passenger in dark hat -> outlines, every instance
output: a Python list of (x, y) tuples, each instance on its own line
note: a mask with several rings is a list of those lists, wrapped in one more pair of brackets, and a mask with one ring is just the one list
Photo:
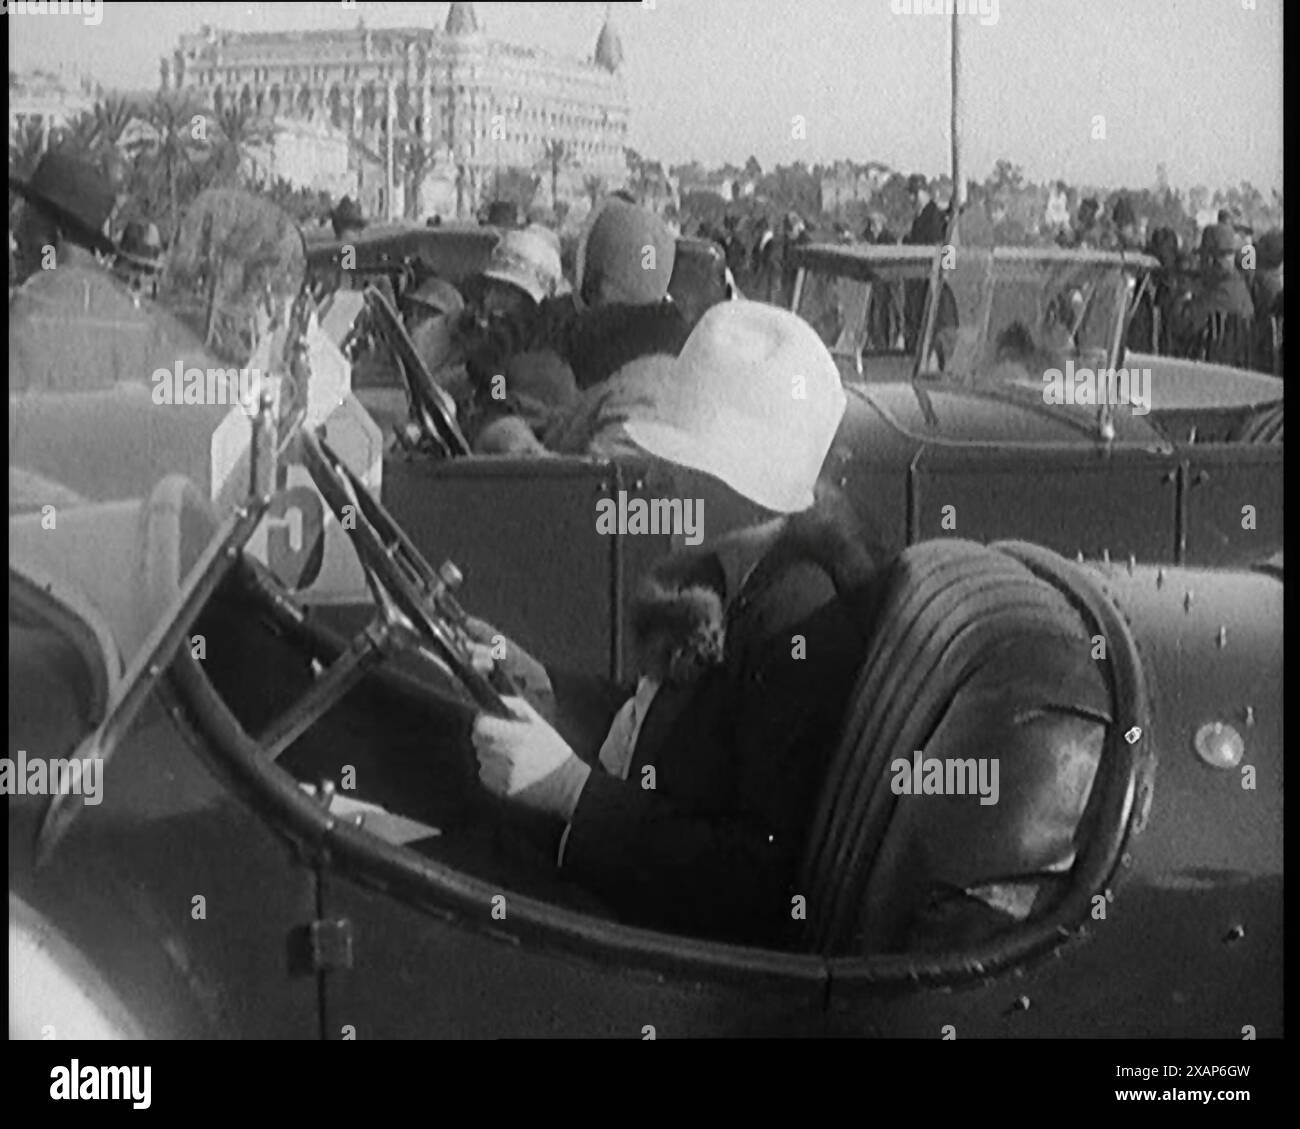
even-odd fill
[(65, 153), (46, 152), (30, 179), (9, 182), (25, 201), (14, 225), (18, 274), (27, 280), (13, 292), (10, 303), (9, 384), (11, 393), (38, 391), (78, 391), (107, 388), (122, 380), (146, 383), (161, 361), (162, 323), (140, 307), (139, 297), (95, 254), (110, 255), (117, 250), (105, 231), (117, 201), (111, 183), (95, 167)]
[(14, 227), (17, 273), (21, 281), (38, 270), (52, 268), (47, 249), (53, 249), (55, 258), (76, 248), (111, 255), (117, 250), (105, 230), (117, 202), (112, 185), (94, 166), (61, 151), (49, 151), (41, 159), (28, 181), (10, 176), (10, 187), (19, 193), (25, 203)]
[(583, 308), (566, 333), (562, 351), (572, 367), (582, 396), (545, 436), (547, 447), (565, 454), (611, 454), (622, 447), (618, 424), (625, 403), (641, 395), (645, 385), (654, 383), (682, 347), (690, 331), (683, 313), (670, 299), (668, 290), (675, 263), (676, 240), (653, 213), (619, 199), (608, 199), (597, 212), (579, 248), (577, 288)]
[(346, 195), (334, 209), (330, 217), (335, 236), (340, 242), (359, 237), (367, 224), (359, 205)]
[(1190, 355), (1195, 359), (1247, 368), (1250, 364), (1253, 350), (1254, 307), (1248, 287), (1237, 266), (1237, 248), (1234, 231), (1226, 224), (1213, 224), (1204, 229), (1200, 248), (1202, 265), (1198, 288), (1188, 307), (1186, 333), (1191, 342)]
[(155, 224), (141, 221), (131, 221), (124, 227), (120, 242), (120, 248), (114, 264), (119, 274), (134, 290), (154, 292), (156, 276), (161, 266), (163, 247), (160, 232)]
[(693, 328), (708, 309), (729, 298), (728, 269), (727, 258), (721, 246), (715, 242), (690, 245), (687, 253), (678, 250), (669, 284), (669, 295), (681, 313), (688, 327)]

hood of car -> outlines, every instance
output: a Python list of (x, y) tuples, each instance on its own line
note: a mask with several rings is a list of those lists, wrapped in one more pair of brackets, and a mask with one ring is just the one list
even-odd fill
[[(1095, 413), (1086, 409), (1054, 407), (1022, 391), (1007, 390), (983, 392), (925, 381), (916, 383), (900, 382), (848, 386), (851, 400), (858, 399), (894, 429), (923, 443), (1000, 444), (1016, 443), (1090, 445), (1098, 442)], [(1117, 438), (1141, 441), (1155, 438), (1142, 421), (1117, 416)]]
[(1283, 400), (1284, 382), (1281, 378), (1222, 365), (1166, 356), (1129, 352), (1125, 359), (1126, 366), (1150, 371), (1150, 398), (1153, 411), (1180, 411), (1203, 408), (1251, 407)]

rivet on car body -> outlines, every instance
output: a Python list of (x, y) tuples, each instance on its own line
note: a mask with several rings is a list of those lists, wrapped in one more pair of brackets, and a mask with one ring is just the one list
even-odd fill
[(1193, 594), (1191, 590), (1185, 591), (1183, 603), (1185, 613), (1189, 613), (1193, 602)]
[(1130, 576), (1135, 573), (1136, 559), (1134, 554), (1129, 554), (1127, 560), (1127, 571)]
[(1082, 564), (1084, 561), (1084, 555), (1082, 550), (1078, 550), (1076, 557), (1076, 562)]
[(1127, 868), (1132, 866), (1132, 854), (1127, 852), (1121, 856), (1121, 865)]
[(1203, 724), (1195, 733), (1193, 743), (1196, 752), (1205, 763), (1214, 768), (1229, 769), (1237, 767), (1244, 757), (1244, 740), (1234, 727), (1221, 721), (1214, 721)]
[(1225, 943), (1233, 943), (1244, 938), (1245, 934), (1244, 926), (1238, 923), (1233, 925), (1227, 932), (1223, 939)]
[(1021, 995), (1014, 1000), (1012, 1006), (1012, 1011), (1025, 1011), (1029, 1010), (1031, 1003), (1029, 997), (1025, 995)]
[(1110, 554), (1108, 548), (1103, 548), (1102, 555), (1104, 565), (1110, 566), (1111, 562)]
[(1226, 647), (1226, 642), (1227, 638), (1225, 626), (1221, 625), (1218, 630), (1216, 640), (1218, 648), (1222, 649)]
[(1255, 718), (1253, 706), (1246, 705), (1243, 710), (1243, 718), (1245, 726), (1252, 727), (1255, 723)]
[(1125, 732), (1124, 736), (1127, 743), (1134, 746), (1141, 737), (1142, 733), (1141, 727), (1134, 726)]
[(1162, 568), (1158, 568), (1156, 574), (1156, 585), (1157, 589), (1162, 589), (1165, 578), (1165, 570)]

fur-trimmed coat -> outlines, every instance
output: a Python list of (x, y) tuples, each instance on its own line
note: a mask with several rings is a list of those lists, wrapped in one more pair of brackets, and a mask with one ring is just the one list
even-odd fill
[(792, 940), (792, 887), (825, 771), (869, 637), (877, 566), (840, 495), (823, 495), (811, 510), (765, 526), (738, 531), (709, 546), (667, 557), (648, 577), (632, 618), (644, 672), (664, 680), (643, 721), (626, 780), (595, 766), (572, 817), (561, 859), (562, 873), (587, 888), (627, 923), (748, 943), (783, 945)]

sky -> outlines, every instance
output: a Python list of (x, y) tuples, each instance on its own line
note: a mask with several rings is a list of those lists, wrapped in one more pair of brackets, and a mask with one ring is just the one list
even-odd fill
[[(1282, 188), (1282, 1), (1258, 0), (970, 0), (978, 12), (961, 17), (962, 157), (965, 175), (983, 180), (999, 157), (1012, 160), (1033, 181), (1056, 179), (1099, 187), (1151, 186), (1162, 163), (1173, 186), (1221, 188), (1247, 181), (1266, 192)], [(622, 43), (631, 108), (630, 146), (667, 164), (698, 158), (707, 168), (754, 155), (765, 167), (793, 161), (872, 160), (933, 175), (949, 171), (949, 17), (904, 11), (914, 0), (636, 0), (610, 5)], [(100, 25), (88, 27), (80, 15), (19, 15), (9, 0), (10, 70), (64, 64), (114, 88), (156, 89), (159, 59), (202, 24), (252, 31), (356, 26), (443, 26), (448, 3), (104, 3)], [(606, 13), (605, 3), (476, 3), (480, 26), (491, 36), (579, 57), (590, 56)]]

